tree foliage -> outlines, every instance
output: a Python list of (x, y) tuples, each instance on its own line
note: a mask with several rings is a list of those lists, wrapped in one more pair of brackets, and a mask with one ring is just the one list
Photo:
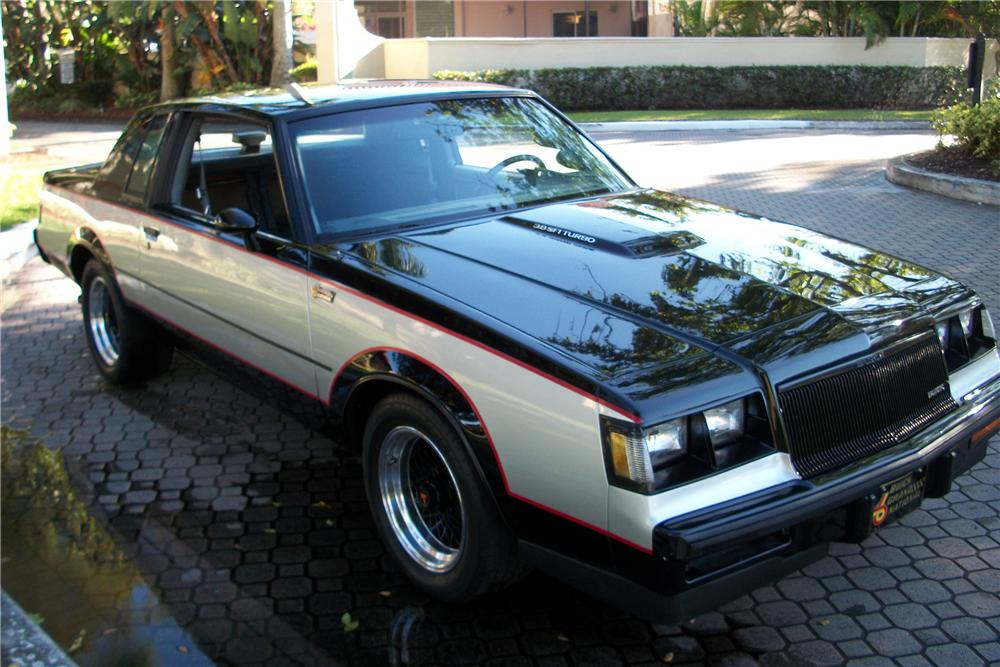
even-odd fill
[[(176, 0), (134, 0), (127, 2), (107, 2), (95, 0), (1, 0), (8, 82), (16, 86), (10, 103), (16, 110), (21, 100), (42, 111), (72, 111), (76, 107), (106, 107), (115, 102), (129, 106), (206, 89), (221, 90), (235, 84), (269, 85), (271, 76), (273, 3), (269, 0), (232, 0), (211, 2)], [(75, 84), (59, 84), (58, 50), (71, 47), (75, 53)], [(169, 80), (163, 84), (164, 71)]]
[(673, 4), (679, 34), (683, 36), (787, 36), (865, 37), (867, 46), (872, 46), (890, 36), (909, 37), (933, 36), (942, 37), (972, 37), (981, 31), (991, 38), (1000, 39), (1000, 0), (967, 1), (797, 0), (674, 0)]

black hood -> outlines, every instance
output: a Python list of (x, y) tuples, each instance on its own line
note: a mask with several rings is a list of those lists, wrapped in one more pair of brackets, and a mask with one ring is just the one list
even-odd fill
[(968, 295), (960, 285), (931, 271), (894, 257), (794, 226), (655, 191), (643, 191), (572, 203), (554, 204), (475, 222), (422, 230), (358, 245), (354, 250), (370, 262), (401, 273), (517, 329), (594, 370), (601, 381), (641, 400), (667, 391), (687, 376), (717, 369), (720, 380), (754, 367), (766, 371), (775, 383), (818, 365), (812, 351), (822, 347), (830, 362), (932, 327), (931, 310)]

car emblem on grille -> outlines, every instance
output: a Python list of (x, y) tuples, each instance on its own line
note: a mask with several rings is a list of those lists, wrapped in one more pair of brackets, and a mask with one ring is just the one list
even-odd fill
[(941, 384), (927, 392), (927, 398), (931, 399), (943, 392), (946, 388), (945, 384)]

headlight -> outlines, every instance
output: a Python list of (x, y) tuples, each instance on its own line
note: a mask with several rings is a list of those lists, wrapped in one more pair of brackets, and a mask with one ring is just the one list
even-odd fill
[(986, 351), (995, 347), (995, 332), (990, 316), (983, 305), (973, 308), (963, 310), (936, 323), (935, 330), (944, 353), (948, 371), (956, 370), (972, 359), (976, 358)]
[(744, 431), (744, 399), (740, 399), (703, 412), (710, 439), (713, 447), (728, 443), (743, 435)]
[(983, 306), (980, 311), (980, 322), (982, 329), (982, 333), (985, 338), (995, 341), (997, 339), (993, 322), (987, 308)]
[(939, 322), (934, 326), (941, 346), (946, 351), (949, 345), (949, 333), (950, 325), (948, 321)]
[(610, 454), (614, 476), (623, 480), (629, 480), (645, 489), (651, 489), (654, 484), (654, 466), (660, 466), (684, 455), (687, 441), (687, 419), (681, 418), (651, 428), (638, 431), (628, 428), (623, 428), (609, 420), (605, 426), (605, 442)]
[(651, 493), (692, 480), (741, 463), (773, 450), (770, 427), (764, 411), (763, 400), (758, 394), (646, 428), (602, 417), (602, 431), (609, 477), (612, 484), (644, 493)]
[(972, 335), (973, 331), (974, 312), (970, 309), (960, 313), (958, 317), (962, 331), (964, 336), (968, 337)]
[(687, 435), (687, 425), (685, 419), (677, 419), (643, 431), (646, 448), (649, 453), (652, 464), (666, 463), (683, 455), (686, 451)]

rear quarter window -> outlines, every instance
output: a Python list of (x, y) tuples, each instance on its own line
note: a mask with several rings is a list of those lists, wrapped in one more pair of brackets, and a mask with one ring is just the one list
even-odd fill
[(146, 123), (145, 133), (138, 149), (126, 187), (126, 193), (130, 199), (142, 200), (146, 192), (166, 126), (166, 115), (156, 115)]
[(122, 192), (127, 181), (143, 138), (147, 118), (134, 118), (126, 128), (99, 171), (94, 183), (95, 193), (102, 198), (109, 199), (118, 199)]
[(127, 127), (99, 171), (94, 184), (95, 194), (104, 199), (115, 201), (125, 197), (133, 202), (144, 197), (167, 122), (166, 113), (135, 118)]

